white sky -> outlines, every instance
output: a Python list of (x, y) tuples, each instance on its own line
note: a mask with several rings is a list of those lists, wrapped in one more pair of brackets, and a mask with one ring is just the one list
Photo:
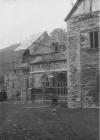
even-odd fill
[(68, 13), (68, 12), (72, 6), (71, 4), (71, 0), (0, 0), (0, 48), (6, 47), (14, 43), (25, 40), (26, 38), (35, 33), (41, 32), (47, 30), (47, 31), (51, 31), (55, 28), (66, 28), (66, 24), (64, 21), (64, 19)]

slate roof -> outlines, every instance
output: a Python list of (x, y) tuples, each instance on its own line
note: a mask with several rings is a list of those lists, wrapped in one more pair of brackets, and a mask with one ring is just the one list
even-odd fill
[(15, 51), (23, 51), (31, 47), (32, 45), (33, 44), (40, 39), (41, 40), (42, 39), (42, 35), (47, 33), (48, 32), (44, 32), (42, 33), (36, 34), (32, 36), (29, 40), (25, 40), (22, 44), (21, 42), (21, 45), (17, 46), (19, 47), (14, 50)]

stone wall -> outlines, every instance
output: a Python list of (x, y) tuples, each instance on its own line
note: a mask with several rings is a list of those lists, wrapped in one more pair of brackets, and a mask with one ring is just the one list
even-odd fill
[(86, 30), (84, 31), (95, 28), (99, 28), (100, 19), (99, 21), (100, 15), (100, 11), (95, 11), (97, 12), (93, 12), (77, 16), (78, 17), (74, 17), (67, 21), (67, 26), (68, 34), (73, 35), (78, 34), (76, 33), (81, 33), (79, 32)]
[(19, 84), (17, 75), (13, 72), (11, 72), (6, 76), (5, 77), (5, 84), (7, 88), (7, 94), (8, 100), (14, 99), (15, 101), (16, 99), (16, 94), (19, 88)]
[[(91, 94), (89, 96), (88, 92), (89, 94), (94, 87), (95, 89), (95, 85), (97, 77), (99, 73), (99, 50), (98, 48), (96, 49), (82, 49), (81, 52), (81, 58), (80, 56), (81, 60), (80, 62), (81, 64), (81, 92), (83, 96), (83, 105), (86, 106), (91, 106), (89, 105), (93, 104), (93, 101), (95, 100), (91, 99), (93, 97), (89, 97)], [(95, 92), (94, 94), (96, 94)]]
[(17, 100), (17, 94), (18, 92), (21, 100), (26, 100), (27, 99), (28, 89), (28, 80), (27, 73), (24, 73), (21, 71), (16, 73), (14, 72), (10, 72), (6, 77), (5, 84), (7, 87), (7, 92), (8, 100), (14, 99), (12, 100)]
[[(73, 107), (74, 106), (78, 107), (82, 105), (87, 107), (88, 106), (93, 105), (93, 99), (94, 98), (90, 97), (87, 99), (87, 95), (88, 93), (92, 88), (94, 84), (96, 79), (96, 75), (100, 74), (99, 73), (99, 48), (90, 49), (90, 43), (89, 32), (92, 30), (99, 30), (99, 21), (100, 13), (99, 11), (95, 11), (97, 12), (94, 12), (78, 16), (74, 18), (74, 17), (69, 20), (68, 21), (68, 26), (67, 24), (68, 30), (68, 83), (69, 91), (68, 96), (69, 100), (69, 107)], [(87, 104), (86, 101), (86, 99), (87, 100)]]
[(68, 43), (69, 41), (68, 52), (68, 106), (71, 107), (79, 107), (80, 105), (80, 46), (79, 41), (80, 43), (80, 37), (78, 36), (71, 36), (73, 37), (69, 37)]
[(49, 62), (37, 64), (31, 65), (31, 72), (36, 73), (41, 72), (39, 73), (46, 71), (51, 71), (49, 70), (53, 71), (56, 70), (54, 71), (59, 70), (66, 69), (67, 71), (67, 65), (66, 60), (62, 60), (62, 61), (51, 62), (47, 63)]
[(42, 81), (42, 75), (44, 74), (39, 74), (41, 73), (37, 74), (34, 74), (34, 88), (41, 88), (42, 86), (41, 79)]

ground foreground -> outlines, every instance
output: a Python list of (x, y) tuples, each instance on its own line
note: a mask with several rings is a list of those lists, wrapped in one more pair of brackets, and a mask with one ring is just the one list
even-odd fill
[(99, 140), (99, 113), (98, 109), (73, 109), (61, 108), (57, 108), (57, 110), (56, 114), (52, 112), (52, 111), (51, 107), (40, 107), (37, 105), (20, 104), (6, 103), (2, 103), (4, 104), (0, 104), (0, 140)]

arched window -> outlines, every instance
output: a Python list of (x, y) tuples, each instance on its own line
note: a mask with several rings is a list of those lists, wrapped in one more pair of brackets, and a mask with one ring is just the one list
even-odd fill
[(66, 73), (62, 72), (60, 73), (58, 73), (54, 74), (53, 81), (53, 86), (55, 90), (56, 94), (61, 94), (59, 95), (67, 94), (67, 73), (65, 72)]

